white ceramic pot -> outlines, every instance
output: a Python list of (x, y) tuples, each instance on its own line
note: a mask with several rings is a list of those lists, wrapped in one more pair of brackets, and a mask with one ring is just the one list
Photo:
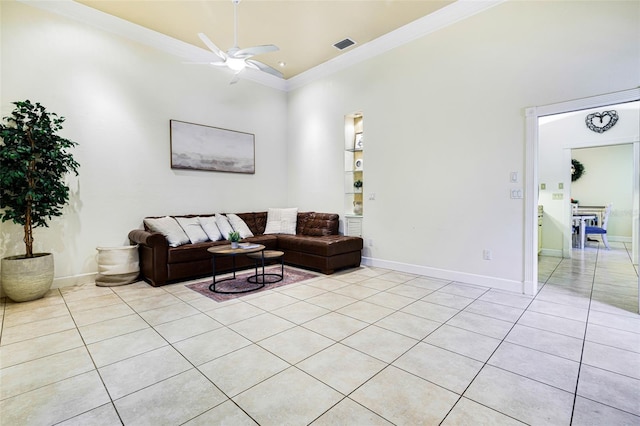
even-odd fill
[(362, 215), (363, 211), (363, 207), (362, 202), (358, 201), (354, 201), (353, 203), (354, 207), (354, 211), (353, 209), (355, 215)]
[(97, 259), (98, 263), (98, 274), (95, 281), (97, 286), (116, 286), (129, 284), (137, 280), (139, 273), (139, 262), (138, 245), (114, 247), (97, 247), (98, 255)]
[(41, 298), (49, 291), (53, 282), (54, 274), (54, 261), (52, 253), (37, 253), (31, 258), (26, 258), (23, 256), (12, 256), (1, 259), (1, 272), (0, 277), (4, 294), (12, 300), (16, 302), (22, 302), (29, 301)]

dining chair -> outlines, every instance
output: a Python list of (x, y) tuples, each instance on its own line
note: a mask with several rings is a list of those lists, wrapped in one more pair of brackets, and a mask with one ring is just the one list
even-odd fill
[(607, 249), (610, 249), (607, 238), (607, 226), (612, 206), (612, 202), (606, 207), (601, 226), (585, 226), (585, 234), (586, 238), (590, 234), (600, 235), (604, 244)]

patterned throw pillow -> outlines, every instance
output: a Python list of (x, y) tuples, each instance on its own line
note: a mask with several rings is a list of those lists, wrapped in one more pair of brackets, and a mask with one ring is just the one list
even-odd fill
[(267, 222), (264, 234), (286, 234), (295, 235), (296, 233), (297, 214), (298, 210), (297, 208), (268, 208)]

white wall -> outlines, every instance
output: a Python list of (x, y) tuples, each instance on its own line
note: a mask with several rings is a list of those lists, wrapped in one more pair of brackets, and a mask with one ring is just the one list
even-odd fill
[(587, 206), (613, 204), (607, 228), (609, 240), (631, 242), (632, 232), (633, 162), (633, 144), (628, 144), (602, 147), (576, 149), (572, 150), (572, 157), (581, 162), (585, 168), (585, 172), (579, 180), (571, 183), (571, 197), (579, 201), (581, 205)]
[[(640, 140), (640, 101), (606, 107), (572, 112), (541, 118), (539, 128), (539, 183), (546, 183), (546, 189), (540, 189), (538, 202), (544, 206), (543, 237), (543, 254), (563, 256), (563, 247), (570, 246), (568, 232), (571, 197), (578, 199), (584, 205), (593, 204), (600, 205), (610, 199), (617, 211), (613, 226), (610, 230), (612, 235), (627, 237), (631, 237), (631, 211), (633, 184), (633, 169), (631, 144), (611, 161), (620, 162), (619, 166), (611, 176), (616, 178), (615, 189), (612, 194), (606, 196), (601, 192), (595, 193), (588, 198), (574, 193), (574, 188), (592, 182), (594, 160), (585, 161), (586, 174), (572, 185), (570, 178), (570, 159), (573, 151), (574, 158), (581, 160), (574, 148), (596, 147), (619, 144), (628, 144)], [(585, 124), (585, 118), (588, 114), (610, 109), (617, 110), (619, 120), (613, 127), (604, 133), (597, 133), (589, 130)], [(628, 228), (615, 223), (624, 220), (625, 211), (630, 214), (626, 217)], [(562, 200), (553, 199), (553, 193), (563, 194)], [(565, 187), (562, 189), (557, 188), (560, 183)], [(626, 162), (620, 161), (625, 158), (627, 153)], [(628, 197), (622, 196), (625, 191)], [(587, 180), (589, 173), (592, 177)]]
[[(0, 111), (4, 117), (11, 111), (10, 101), (30, 98), (67, 117), (64, 135), (80, 143), (76, 157), (82, 165), (66, 215), (53, 221), (50, 229), (36, 230), (36, 249), (55, 252), (58, 278), (95, 272), (94, 246), (123, 244), (130, 229), (140, 226), (143, 216), (186, 212), (258, 210), (277, 205), (295, 205), (302, 209), (343, 212), (343, 122), (345, 114), (362, 110), (365, 118), (365, 238), (374, 243), (364, 251), (369, 263), (520, 291), (523, 274), (523, 201), (509, 199), (511, 171), (524, 175), (524, 108), (638, 87), (640, 36), (640, 5), (636, 2), (509, 2), (287, 94), (244, 81), (229, 87), (227, 75), (208, 68), (183, 65), (179, 59), (95, 29), (15, 2), (0, 2), (2, 57)], [(176, 171), (169, 169), (168, 122), (170, 118), (256, 133), (256, 176)], [(0, 256), (21, 252), (20, 228), (4, 223), (1, 232)], [(482, 249), (493, 250), (493, 261), (482, 260)], [(375, 191), (375, 202), (366, 198)]]
[[(286, 127), (287, 113), (286, 93), (245, 81), (229, 86), (230, 75), (210, 67), (183, 64), (182, 60), (80, 23), (19, 3), (2, 1), (1, 6), (1, 57), (2, 63), (0, 109), (3, 117), (11, 113), (13, 101), (28, 99), (42, 103), (51, 111), (67, 117), (62, 135), (79, 143), (73, 154), (80, 164), (79, 177), (71, 180), (72, 196), (63, 216), (52, 220), (49, 228), (38, 228), (35, 232), (35, 250), (54, 252), (57, 284), (65, 277), (76, 277), (96, 272), (95, 247), (128, 244), (127, 233), (141, 225), (144, 216), (169, 214), (256, 211), (287, 204), (287, 171), (282, 165), (287, 159)], [(170, 168), (169, 119), (174, 119), (236, 130), (255, 134), (256, 175), (176, 170)], [(22, 228), (5, 221), (0, 231), (0, 256), (23, 253)]]
[[(509, 199), (510, 189), (523, 185), (509, 183), (510, 171), (524, 175), (524, 107), (542, 105), (617, 91), (639, 86), (640, 6), (637, 2), (508, 2), (409, 44), (292, 92), (289, 101), (290, 174), (298, 179), (290, 181), (291, 201), (303, 207), (320, 202), (332, 211), (342, 208), (342, 181), (343, 115), (356, 111), (363, 111), (366, 144), (364, 177), (365, 197), (364, 235), (374, 243), (364, 251), (369, 263), (520, 291), (523, 278), (523, 201)], [(483, 249), (492, 250), (493, 260), (482, 260)], [(315, 176), (304, 176), (304, 170), (319, 170)], [(368, 193), (376, 193), (375, 201), (368, 200)]]

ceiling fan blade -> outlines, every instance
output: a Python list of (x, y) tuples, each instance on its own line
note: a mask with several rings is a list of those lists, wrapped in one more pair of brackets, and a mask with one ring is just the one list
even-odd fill
[(267, 53), (277, 51), (280, 49), (274, 45), (260, 45), (262, 46), (257, 46), (241, 49), (235, 52), (234, 56), (238, 58), (247, 58), (253, 56)]
[(235, 72), (233, 77), (229, 84), (231, 85), (236, 84), (239, 80), (239, 75), (241, 71), (237, 71), (239, 72)]
[(209, 49), (220, 58), (223, 60), (226, 60), (226, 54), (220, 49), (203, 33), (197, 33), (200, 38)]
[(246, 60), (247, 65), (251, 67), (252, 68), (257, 69), (261, 71), (266, 72), (280, 78), (283, 78), (283, 74), (279, 71), (265, 64), (258, 61), (252, 60)]

